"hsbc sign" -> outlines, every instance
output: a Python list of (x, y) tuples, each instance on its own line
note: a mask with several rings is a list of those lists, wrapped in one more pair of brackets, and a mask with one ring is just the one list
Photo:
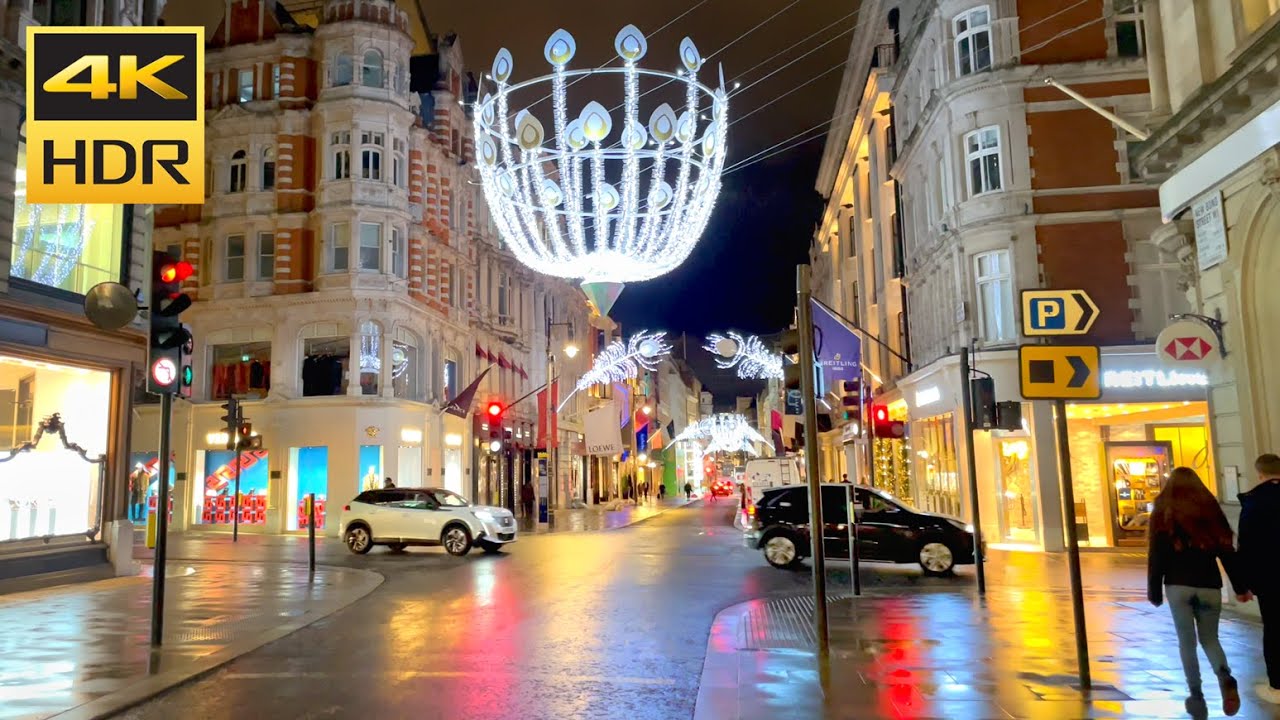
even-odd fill
[(1156, 341), (1156, 352), (1162, 366), (1173, 369), (1204, 370), (1212, 368), (1221, 358), (1218, 339), (1212, 329), (1199, 322), (1183, 320), (1171, 324), (1162, 331)]

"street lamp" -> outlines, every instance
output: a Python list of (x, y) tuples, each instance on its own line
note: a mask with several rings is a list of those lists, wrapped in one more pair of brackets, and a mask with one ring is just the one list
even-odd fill
[[(565, 355), (570, 359), (575, 358), (579, 351), (579, 349), (576, 344), (570, 342), (565, 346), (563, 350)], [(572, 329), (572, 326), (569, 327)]]

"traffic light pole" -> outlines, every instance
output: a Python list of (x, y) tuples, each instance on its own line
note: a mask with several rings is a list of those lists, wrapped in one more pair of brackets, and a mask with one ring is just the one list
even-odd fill
[(976, 474), (976, 464), (973, 434), (973, 407), (971, 383), (971, 373), (969, 347), (960, 348), (960, 373), (962, 380), (961, 388), (963, 417), (962, 424), (972, 517), (977, 588), (979, 595), (985, 595), (986, 588), (984, 562), (982, 551), (982, 530), (980, 514), (978, 481)]
[(825, 580), (825, 551), (823, 540), (825, 526), (822, 513), (821, 485), (819, 477), (817, 439), (817, 410), (815, 401), (814, 354), (814, 330), (811, 305), (810, 268), (807, 264), (797, 266), (797, 289), (800, 381), (805, 425), (804, 455), (809, 499), (810, 537), (815, 607), (814, 622), (820, 657), (824, 664), (829, 657), (829, 646)]
[(169, 475), (171, 467), (170, 439), (173, 397), (172, 393), (160, 394), (160, 418), (158, 471), (157, 530), (153, 568), (153, 585), (150, 644), (153, 649), (162, 645), (167, 551), (167, 533), (169, 510)]
[(1065, 402), (1060, 399), (1054, 401), (1056, 440), (1061, 477), (1070, 584), (1079, 678), (1082, 689), (1091, 689), (1091, 676), (1083, 596), (1078, 534), (1076, 520), (1073, 482)]
[(233, 526), (233, 542), (238, 542), (238, 532), (240, 513), (240, 496), (242, 445), (241, 439), (238, 433), (235, 437), (235, 472), (234, 477)]

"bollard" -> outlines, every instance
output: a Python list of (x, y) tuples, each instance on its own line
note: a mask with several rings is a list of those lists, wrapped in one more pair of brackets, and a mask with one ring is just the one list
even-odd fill
[(307, 497), (307, 513), (309, 544), (309, 575), (311, 580), (314, 580), (315, 568), (316, 564), (315, 559), (315, 551), (316, 547), (315, 542), (316, 537), (315, 530), (316, 523), (315, 512), (315, 493), (309, 493)]

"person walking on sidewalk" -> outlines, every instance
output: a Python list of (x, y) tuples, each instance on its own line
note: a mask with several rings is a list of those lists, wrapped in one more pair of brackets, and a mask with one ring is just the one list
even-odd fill
[(686, 500), (689, 501), (692, 499), (692, 495), (693, 489), (691, 483), (686, 482), (684, 486), (684, 490), (686, 495)]
[(1240, 592), (1247, 592), (1235, 553), (1232, 530), (1217, 500), (1191, 468), (1177, 467), (1171, 473), (1166, 485), (1155, 500), (1149, 526), (1148, 595), (1150, 602), (1158, 608), (1166, 595), (1177, 634), (1181, 659), (1190, 695), (1185, 702), (1186, 711), (1196, 718), (1208, 718), (1208, 711), (1202, 688), (1197, 648), (1197, 638), (1218, 680), (1222, 692), (1224, 713), (1229, 716), (1237, 714), (1240, 704), (1237, 683), (1232, 675), (1218, 635), (1221, 606), (1222, 579), (1217, 560), (1221, 559), (1233, 587)]
[[(1239, 495), (1240, 505), (1238, 557), (1250, 592), (1257, 597), (1263, 624), (1263, 652), (1268, 681), (1255, 686), (1258, 696), (1269, 703), (1280, 704), (1280, 575), (1275, 568), (1276, 553), (1280, 551), (1280, 456), (1271, 453), (1259, 456), (1254, 464), (1260, 483), (1251, 490)], [(1247, 600), (1247, 593), (1239, 599)]]
[(535, 495), (531, 481), (525, 481), (522, 485), (520, 492), (520, 499), (522, 508), (523, 516), (527, 518), (533, 518)]

